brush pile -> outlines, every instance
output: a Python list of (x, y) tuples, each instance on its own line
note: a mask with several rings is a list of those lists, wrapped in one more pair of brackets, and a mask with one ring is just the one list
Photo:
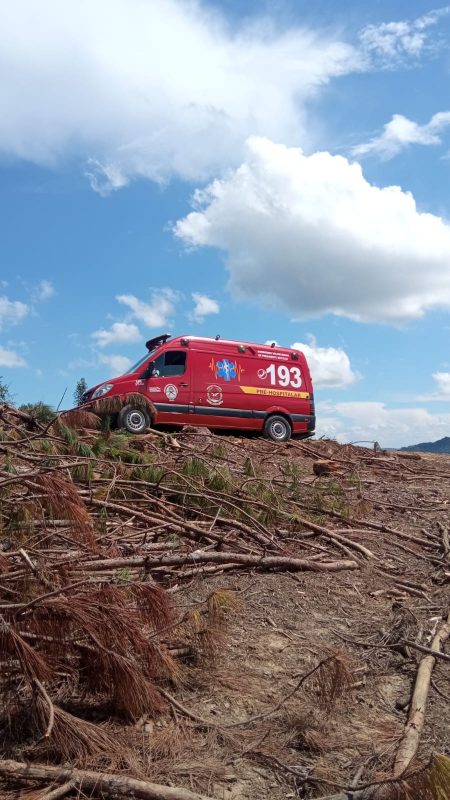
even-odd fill
[[(449, 706), (444, 684), (450, 658), (445, 654), (450, 576), (449, 536), (450, 460), (445, 457), (413, 457), (322, 441), (276, 444), (262, 440), (214, 436), (205, 429), (186, 428), (175, 435), (153, 432), (135, 437), (108, 428), (101, 408), (66, 411), (48, 424), (7, 405), (0, 406), (0, 724), (2, 797), (52, 798), (97, 797), (190, 798), (317, 797), (334, 792), (343, 798), (427, 797), (444, 800), (450, 779), (445, 739), (439, 724)], [(432, 680), (440, 708), (424, 741), (411, 743), (410, 731), (418, 729), (411, 696), (418, 661), (432, 660), (423, 706)], [(402, 711), (379, 693), (384, 678), (386, 694), (408, 690)]]

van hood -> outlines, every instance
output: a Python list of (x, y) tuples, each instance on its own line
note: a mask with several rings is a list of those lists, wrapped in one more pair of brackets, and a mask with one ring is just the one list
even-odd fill
[(83, 395), (81, 399), (81, 404), (83, 404), (90, 401), (95, 391), (100, 387), (106, 384), (112, 384), (112, 387), (110, 391), (103, 396), (106, 397), (110, 396), (111, 392), (117, 393), (117, 390), (123, 385), (128, 384), (134, 379), (132, 375), (128, 374), (107, 379), (89, 388)]

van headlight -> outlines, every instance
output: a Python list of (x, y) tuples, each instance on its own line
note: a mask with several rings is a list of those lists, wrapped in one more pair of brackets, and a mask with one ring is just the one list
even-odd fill
[(103, 396), (107, 393), (113, 388), (113, 384), (109, 383), (106, 383), (97, 388), (94, 392), (92, 396), (92, 399), (97, 399)]

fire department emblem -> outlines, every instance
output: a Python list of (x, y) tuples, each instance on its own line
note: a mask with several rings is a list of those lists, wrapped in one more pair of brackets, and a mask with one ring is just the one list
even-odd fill
[(176, 398), (178, 394), (178, 390), (176, 386), (172, 384), (167, 384), (164, 389), (164, 392), (166, 396), (169, 401), (174, 401)]
[(217, 405), (215, 406), (221, 405), (223, 401), (223, 397), (221, 388), (217, 385), (211, 385), (207, 387), (207, 402), (212, 405)]

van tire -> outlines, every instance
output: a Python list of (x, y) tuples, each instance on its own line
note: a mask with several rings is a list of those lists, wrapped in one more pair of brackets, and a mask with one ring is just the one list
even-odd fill
[(118, 418), (118, 427), (124, 429), (132, 434), (143, 434), (150, 425), (150, 418), (146, 410), (141, 408), (138, 408), (130, 404), (123, 407), (119, 413)]
[(284, 416), (278, 415), (272, 415), (267, 418), (264, 425), (263, 434), (265, 438), (278, 442), (283, 442), (289, 440), (292, 433), (292, 429), (290, 423)]

